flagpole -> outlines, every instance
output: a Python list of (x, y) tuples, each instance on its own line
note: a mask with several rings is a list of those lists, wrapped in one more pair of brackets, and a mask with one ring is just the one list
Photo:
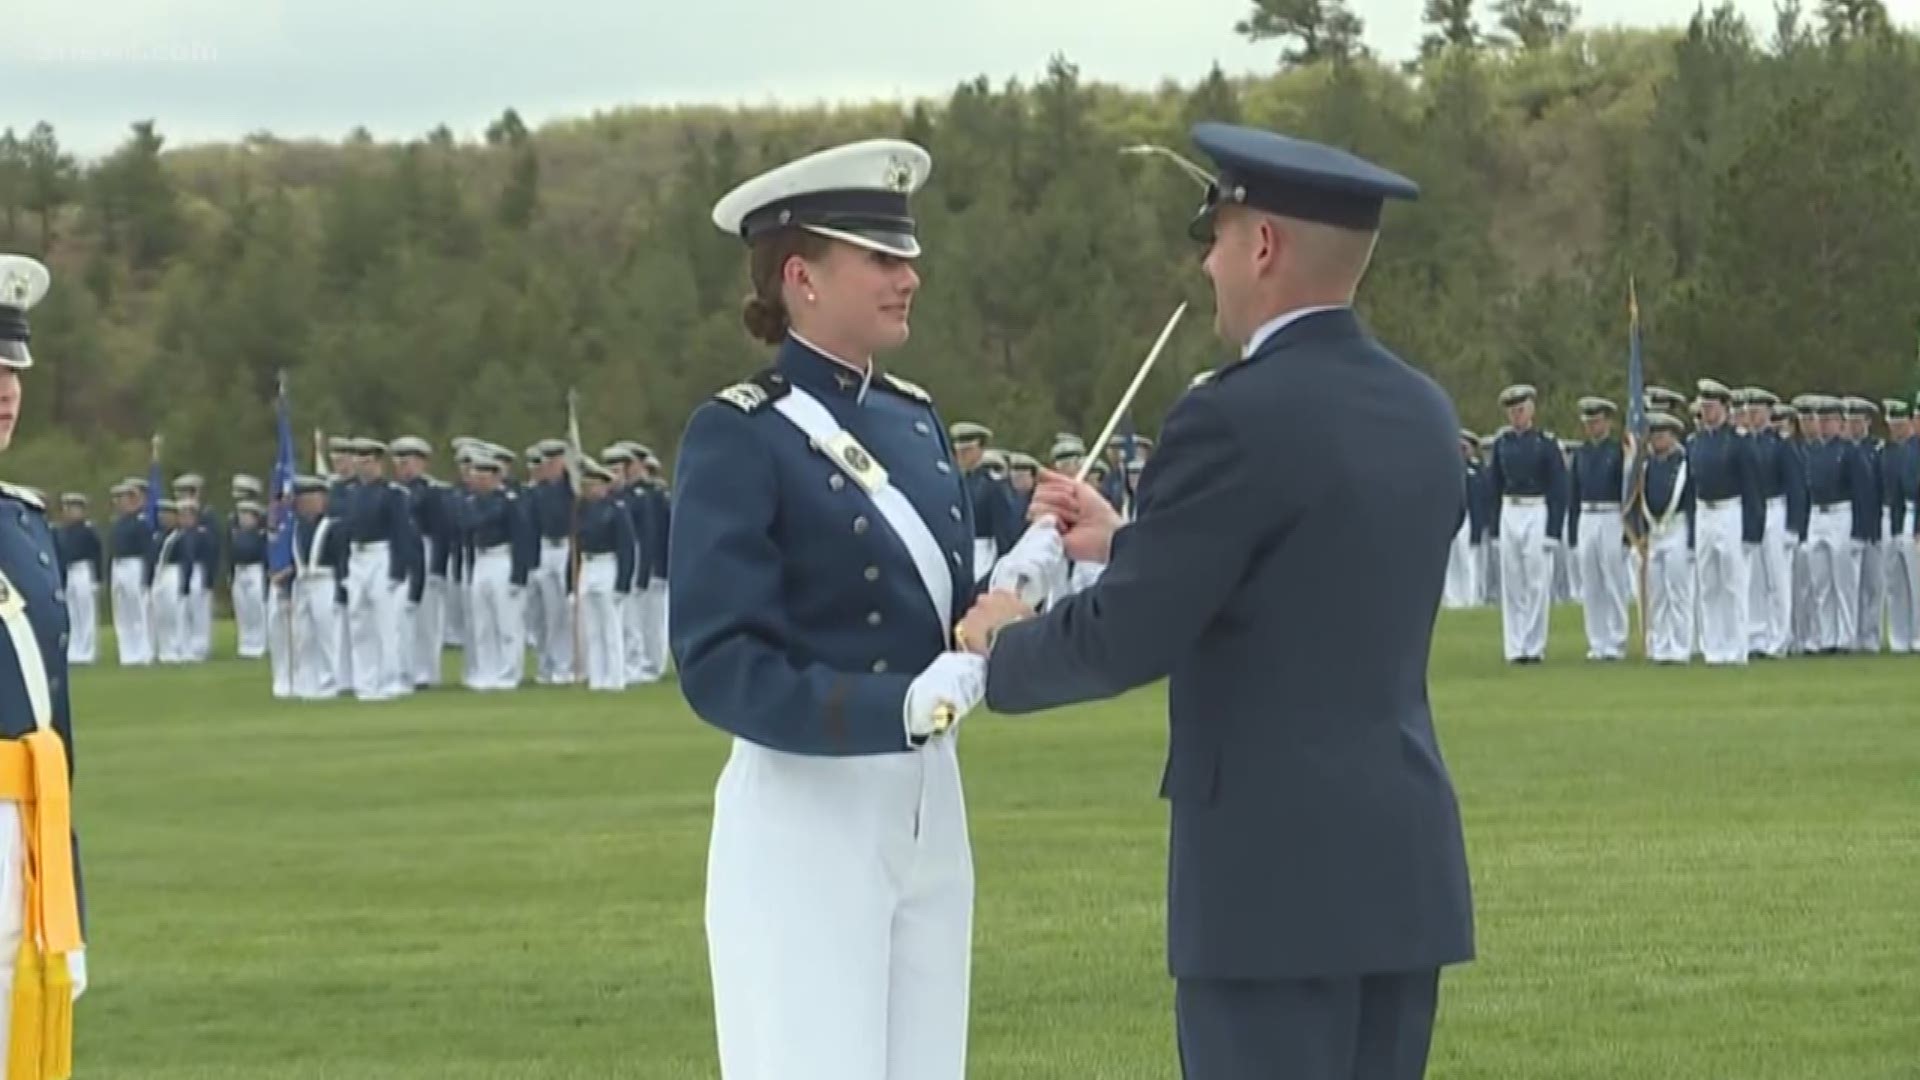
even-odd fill
[(582, 493), (581, 475), (583, 467), (584, 451), (581, 445), (577, 412), (577, 390), (570, 388), (567, 395), (568, 408), (569, 476), (571, 483), (569, 557), (573, 587), (570, 598), (574, 666), (572, 676), (574, 683), (586, 682), (586, 659), (583, 647), (582, 618), (583, 585), (580, 528)]
[[(291, 565), (297, 565), (297, 560), (292, 560), (290, 567), (281, 570), (288, 574), (285, 600), (282, 605), (286, 618), (288, 653), (289, 696), (293, 696), (298, 685), (298, 676), (300, 652), (296, 638), (297, 621), (294, 617), (294, 599), (292, 582)], [(281, 507), (281, 528), (290, 530), (289, 556), (298, 545), (297, 519), (292, 502), (292, 475), (279, 478), (284, 487), (274, 494)], [(290, 444), (290, 405), (287, 392), (287, 378), (284, 369), (279, 373), (279, 388), (280, 430), (286, 433)], [(276, 587), (270, 576), (268, 582), (269, 590)], [(291, 444), (284, 448), (285, 453), (291, 454)]]

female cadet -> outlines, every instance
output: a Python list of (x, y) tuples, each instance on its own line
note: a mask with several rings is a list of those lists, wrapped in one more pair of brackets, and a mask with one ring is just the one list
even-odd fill
[[(70, 822), (71, 736), (66, 654), (69, 626), (60, 565), (42, 501), (20, 487), (0, 482), (0, 800), (0, 912), (0, 1071), (9, 1076), (51, 1076), (71, 1073), (72, 1006), (86, 986), (80, 912), (77, 848)], [(20, 373), (32, 366), (26, 313), (47, 294), (51, 276), (41, 263), (21, 256), (0, 254), (0, 451), (9, 447), (23, 400)]]
[(952, 725), (982, 697), (978, 658), (948, 650), (949, 630), (971, 601), (973, 529), (967, 495), (941, 420), (925, 391), (878, 368), (875, 357), (906, 342), (919, 247), (907, 200), (930, 173), (930, 155), (914, 144), (880, 139), (826, 149), (743, 183), (714, 206), (714, 224), (748, 244), (752, 287), (742, 318), (754, 337), (778, 348), (773, 364), (749, 380), (723, 389), (692, 415), (680, 447), (669, 552), (670, 640), (684, 695), (698, 716), (735, 736), (717, 787), (708, 868), (706, 918), (721, 1068), (727, 1080), (957, 1080), (964, 1076), (973, 874)]

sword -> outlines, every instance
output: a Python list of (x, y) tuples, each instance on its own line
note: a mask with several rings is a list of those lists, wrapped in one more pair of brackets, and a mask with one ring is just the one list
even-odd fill
[(1091, 452), (1080, 468), (1075, 480), (1085, 481), (1098, 455), (1103, 452), (1121, 418), (1129, 409), (1134, 398), (1187, 309), (1187, 303), (1183, 301), (1170, 317), (1152, 348), (1141, 365), (1097, 439), (1089, 448)]

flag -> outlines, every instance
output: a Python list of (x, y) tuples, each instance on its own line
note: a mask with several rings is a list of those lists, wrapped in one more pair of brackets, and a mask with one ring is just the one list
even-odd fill
[(269, 517), (268, 571), (271, 575), (291, 566), (294, 560), (293, 487), (296, 470), (294, 444), (290, 420), (290, 403), (285, 372), (280, 373), (276, 403), (277, 423), (277, 450), (269, 484)]
[(150, 531), (157, 531), (159, 527), (158, 516), (162, 488), (161, 459), (161, 435), (155, 434), (151, 441), (150, 458), (144, 515), (146, 523)]
[(583, 462), (585, 458), (577, 414), (577, 391), (570, 389), (567, 396), (568, 410), (568, 424), (567, 433), (568, 449), (566, 457), (568, 474), (573, 492), (578, 493), (581, 487)]
[(1631, 277), (1629, 283), (1629, 341), (1627, 387), (1626, 459), (1623, 474), (1622, 506), (1632, 532), (1634, 515), (1643, 485), (1645, 464), (1648, 456), (1648, 430), (1643, 352), (1636, 291)]

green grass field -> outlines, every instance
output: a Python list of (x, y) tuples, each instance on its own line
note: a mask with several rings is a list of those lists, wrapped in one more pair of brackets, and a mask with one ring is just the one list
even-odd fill
[[(671, 683), (618, 696), (538, 689), (509, 695), (438, 691), (388, 705), (274, 703), (263, 664), (227, 660), (192, 669), (84, 670), (74, 678), (93, 988), (80, 1005), (79, 1077), (136, 1079), (715, 1077), (700, 908), (710, 796), (726, 741), (691, 717)], [(1614, 1079), (1920, 1078), (1920, 657), (1782, 662), (1732, 671), (1586, 665), (1575, 608), (1557, 612), (1550, 663), (1530, 669), (1500, 663), (1496, 613), (1448, 615), (1435, 651), (1434, 696), (1444, 746), (1464, 807), (1476, 894), (1480, 960), (1448, 973), (1430, 1077)], [(1162, 944), (1165, 807), (1154, 797), (1165, 741), (1162, 689), (1033, 719), (969, 718), (963, 744), (978, 878), (971, 1076), (1012, 1080), (1175, 1077)]]

